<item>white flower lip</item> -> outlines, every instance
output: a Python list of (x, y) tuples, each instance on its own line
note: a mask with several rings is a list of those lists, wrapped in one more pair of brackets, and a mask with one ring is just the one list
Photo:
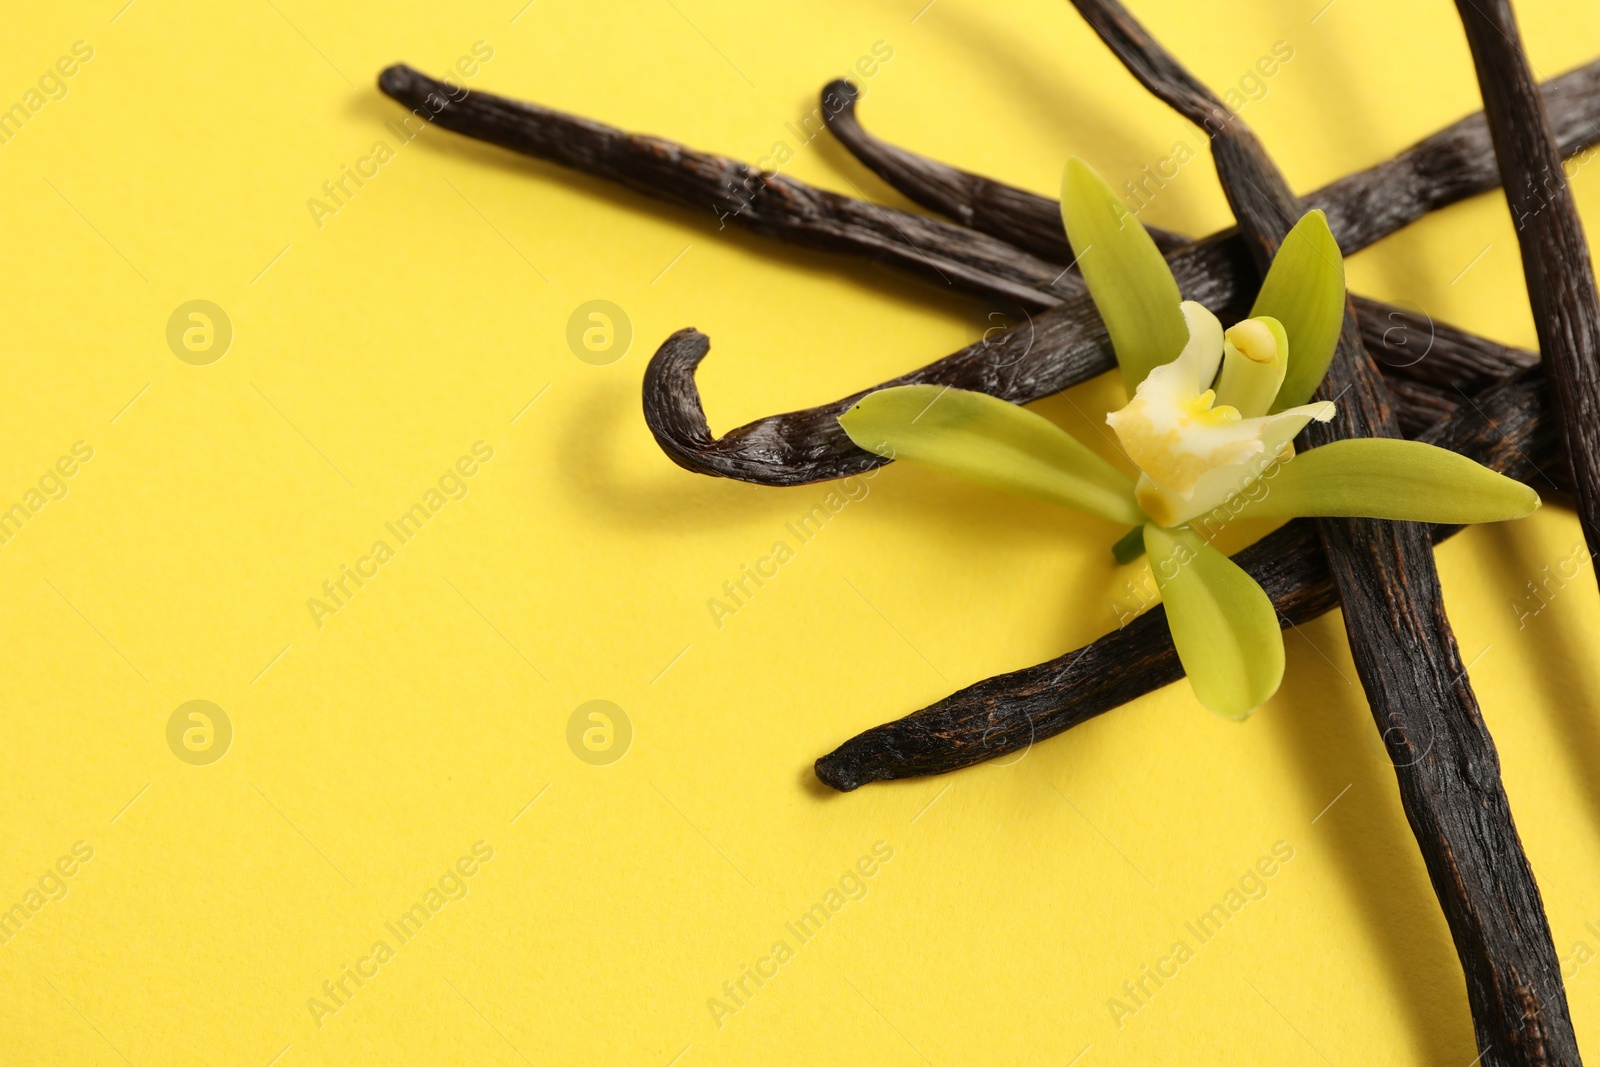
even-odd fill
[[(1216, 508), (1246, 488), (1282, 457), (1296, 434), (1311, 420), (1328, 421), (1336, 410), (1331, 401), (1308, 404), (1271, 415), (1244, 417), (1236, 407), (1217, 404), (1212, 384), (1224, 355), (1224, 331), (1215, 316), (1197, 302), (1185, 301), (1181, 306), (1190, 331), (1189, 342), (1175, 360), (1152, 369), (1126, 406), (1106, 417), (1130, 459), (1141, 469), (1137, 499), (1152, 520), (1163, 526), (1179, 525)], [(1264, 326), (1249, 320), (1231, 331), (1233, 345), (1255, 362), (1270, 362), (1275, 354), (1275, 342)]]

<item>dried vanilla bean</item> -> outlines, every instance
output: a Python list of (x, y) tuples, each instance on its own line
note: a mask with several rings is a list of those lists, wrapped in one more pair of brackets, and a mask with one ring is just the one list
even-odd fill
[[(995, 338), (987, 338), (920, 369), (824, 405), (761, 418), (715, 437), (706, 419), (693, 372), (710, 349), (709, 338), (693, 329), (676, 332), (661, 346), (648, 368), (644, 386), (644, 415), (661, 448), (678, 464), (696, 472), (771, 485), (796, 485), (857, 474), (887, 462), (854, 446), (837, 426), (837, 418), (869, 391), (896, 385), (926, 383), (982, 391), (1022, 404), (1087, 380), (1112, 366), (1108, 340), (1086, 293), (1028, 319), (1026, 323)], [(1363, 340), (1388, 374), (1470, 392), (1536, 361), (1536, 355), (1492, 342), (1419, 314), (1355, 296)], [(1353, 175), (1312, 196), (1344, 227), (1333, 232), (1348, 253), (1383, 235), (1358, 208), (1371, 201), (1377, 217), (1401, 224), (1413, 220), (1409, 213), (1492, 183), (1492, 173), (1481, 158), (1474, 167), (1470, 149), (1484, 139), (1480, 115), (1427, 140), (1380, 168), (1392, 176), (1418, 174), (1423, 160), (1439, 164), (1439, 184), (1381, 193)], [(1226, 315), (1242, 315), (1256, 284), (1247, 249), (1236, 233), (1230, 230), (1166, 254), (1182, 294)], [(1586, 66), (1561, 85), (1561, 100), (1592, 100), (1600, 74)], [(1418, 428), (1431, 422), (1428, 412), (1406, 412), (1405, 425)], [(1399, 399), (1404, 403), (1422, 395), (1408, 388)], [(1003, 202), (1019, 202), (1028, 195), (1015, 190)], [(1576, 148), (1588, 143), (1574, 136)]]
[[(1050, 262), (1071, 263), (1076, 257), (1065, 236), (1059, 201), (939, 162), (877, 139), (862, 127), (856, 112), (860, 93), (852, 83), (839, 78), (822, 88), (822, 115), (830, 131), (856, 159), (913, 202), (937, 212), (976, 231), (992, 235)], [(1163, 252), (1171, 252), (1192, 242), (1190, 238), (1149, 225), (1149, 233)], [(827, 107), (830, 101), (841, 101), (843, 106)]]
[[(1183, 677), (1162, 608), (1157, 606), (1090, 644), (1042, 664), (980, 681), (908, 716), (867, 730), (815, 762), (817, 777), (835, 789), (848, 791), (873, 781), (946, 773), (1018, 752)], [(1477, 395), (1418, 439), (1459, 452), (1511, 477), (1548, 490), (1547, 474), (1556, 475), (1563, 467), (1559, 433), (1540, 368)], [(1338, 606), (1338, 596), (1312, 521), (1297, 519), (1232, 557), (1266, 589), (1285, 626), (1299, 626)], [(1435, 542), (1453, 535), (1460, 527), (1434, 527)]]
[(1541, 101), (1509, 0), (1456, 0), (1475, 64), (1496, 153), (1517, 233), (1538, 336), (1573, 471), (1580, 522), (1591, 554), (1600, 553), (1600, 300), (1589, 250), (1551, 127), (1553, 117)]
[[(1416, 523), (1320, 518), (1315, 523), (1339, 597), (1353, 659), (1396, 773), (1401, 799), (1457, 947), (1482, 1063), (1489, 1065), (1576, 1064), (1580, 1062), (1562, 977), (1537, 884), (1520, 842), (1499, 772), (1497, 752), (1483, 720), (1443, 606), (1435, 563), (1426, 528)], [(1303, 209), (1251, 130), (1157, 43), (1116, 0), (1073, 0), (1074, 6), (1135, 77), (1158, 98), (1210, 133), (1219, 177), (1244, 237), (1262, 271)], [(1317, 397), (1340, 397), (1335, 419), (1306, 428), (1312, 446), (1347, 437), (1399, 436), (1387, 389), (1363, 346), (1353, 310), (1348, 307), (1337, 353)]]
[[(848, 104), (837, 110), (822, 109), (830, 130), (854, 157), (911, 200), (974, 229), (1017, 245), (1053, 262), (1069, 263), (1075, 258), (1065, 238), (1058, 201), (927, 158), (873, 136), (862, 125), (856, 111), (856, 93), (850, 83), (840, 80), (823, 89), (823, 98), (844, 98)], [(1538, 353), (1501, 345), (1436, 321), (1425, 314), (1357, 296), (1353, 299), (1363, 328), (1363, 340), (1396, 391), (1419, 399), (1426, 394), (1405, 386), (1406, 379), (1471, 394), (1538, 361)], [(1482, 168), (1491, 144), (1481, 113), (1468, 117), (1412, 146), (1384, 165), (1404, 169), (1424, 166), (1456, 171), (1455, 190), (1487, 187)], [(1589, 112), (1591, 103), (1600, 98), (1600, 60), (1551, 80), (1542, 90), (1563, 154), (1583, 153), (1600, 137), (1600, 123)], [(1400, 198), (1395, 220), (1403, 225), (1450, 202), (1445, 185), (1425, 187), (1416, 198)], [(1329, 194), (1340, 182), (1306, 198), (1306, 207), (1348, 211), (1341, 197)], [(1164, 252), (1192, 243), (1192, 238), (1149, 225), (1147, 229)], [(1427, 404), (1409, 422), (1418, 431), (1443, 417), (1446, 412)], [(1411, 415), (1401, 403), (1402, 422)]]
[[(856, 114), (857, 92), (848, 82), (839, 79), (824, 88), (822, 114), (832, 132), (856, 158), (910, 200), (980, 232), (987, 233), (1051, 262), (1070, 262), (1075, 258), (1066, 240), (1057, 201), (924, 157), (876, 138), (862, 128)], [(1444, 206), (1492, 188), (1499, 181), (1490, 163), (1493, 145), (1482, 111), (1428, 136), (1375, 169), (1397, 175), (1427, 176), (1379, 182), (1367, 171), (1351, 176), (1301, 198), (1306, 208), (1324, 208), (1347, 254)], [(1550, 80), (1539, 88), (1561, 155), (1571, 156), (1591, 148), (1600, 137), (1595, 111), (1600, 98), (1600, 59)], [(1165, 252), (1189, 242), (1184, 236), (1151, 227), (1152, 235)]]
[[(988, 391), (1016, 400), (1035, 399), (1109, 369), (1098, 320), (1078, 278), (965, 229), (817, 190), (788, 179), (764, 177), (748, 166), (540, 107), (458, 89), (397, 65), (379, 77), (383, 91), (446, 128), (629, 185), (652, 196), (713, 211), (726, 220), (806, 245), (871, 256), (925, 274), (937, 269), (973, 291), (1031, 306), (1049, 306), (1065, 292), (1078, 299), (1065, 315), (1046, 313), (995, 341), (985, 342), (895, 382), (930, 380)], [(646, 417), (668, 455), (691, 469), (770, 484), (793, 484), (845, 476), (883, 462), (851, 446), (833, 420), (852, 401), (760, 420), (719, 440), (711, 438), (692, 377), (694, 337), (680, 333), (653, 363), (647, 378)], [(1373, 344), (1404, 340), (1384, 359), (1399, 375), (1441, 377), (1471, 391), (1487, 381), (1484, 368), (1530, 363), (1530, 355), (1493, 344), (1397, 309), (1381, 308), (1370, 320)], [(1446, 154), (1442, 146), (1400, 157), (1414, 161), (1404, 167), (1394, 161), (1335, 183), (1331, 204), (1379, 198), (1402, 205), (1391, 216), (1407, 222), (1406, 210), (1430, 209), (1469, 189)], [(1236, 240), (1214, 252), (1206, 241), (1189, 253), (1200, 262), (1188, 274), (1214, 269), (1248, 278), (1248, 263)], [(1244, 290), (1230, 282), (1220, 290), (1192, 277), (1190, 295), (1222, 310)], [(1560, 99), (1600, 110), (1600, 88), (1564, 81)], [(1440, 152), (1440, 175), (1415, 167)], [(1091, 332), (1087, 339), (1062, 328), (1063, 319)], [(1431, 409), (1407, 419), (1409, 425), (1426, 425)]]
[[(1084, 320), (1093, 307), (1081, 298), (1039, 316), (999, 339), (982, 341), (927, 366), (822, 406), (764, 417), (717, 437), (710, 432), (693, 372), (709, 350), (709, 339), (694, 330), (676, 332), (658, 351), (646, 379), (645, 417), (663, 450), (680, 465), (697, 472), (774, 485), (794, 485), (858, 474), (885, 461), (858, 449), (837, 429), (837, 417), (868, 392), (893, 385), (928, 383), (985, 391), (1019, 403), (1034, 400), (1108, 370), (1112, 364), (1098, 319)], [(1371, 170), (1349, 176), (1309, 195), (1305, 204), (1325, 210), (1344, 251), (1351, 253), (1433, 210), (1495, 186), (1487, 129), (1481, 112), (1451, 125)], [(848, 149), (908, 197), (970, 226), (1062, 263), (1072, 260), (1054, 201), (893, 148), (869, 137), (854, 118), (854, 92), (842, 81), (824, 89), (822, 113)], [(1536, 360), (1534, 353), (1498, 345), (1418, 314), (1356, 297), (1363, 339), (1386, 374), (1471, 392)], [(1238, 282), (1246, 260), (1232, 231), (1187, 247), (1176, 234), (1156, 231), (1185, 296), (1222, 311), (1239, 311), (1250, 284), (1207, 285), (1219, 274)], [(1600, 98), (1600, 60), (1553, 79), (1543, 90), (1565, 154), (1583, 152), (1600, 139), (1600, 126), (1591, 117)], [(1409, 430), (1428, 425), (1438, 408), (1411, 409), (1427, 392), (1405, 386), (1398, 397), (1402, 426)]]
[[(1463, 957), (1485, 1062), (1533, 1062), (1490, 1055), (1502, 1036), (1526, 1050), (1536, 1036), (1565, 1063), (1570, 1031), (1557, 970), (1551, 986), (1548, 931), (1500, 789), (1494, 755), (1463, 673), (1445, 683), (1439, 670), (1460, 665), (1438, 599), (1431, 558), (1399, 524), (1322, 523), (1317, 523), (1350, 621), (1352, 645), (1381, 726), (1380, 700), (1398, 722), (1407, 704), (1421, 701), (1406, 723), (1440, 724), (1439, 712), (1453, 702), (1461, 720), (1441, 719), (1450, 735), (1442, 754), (1454, 762), (1444, 774), (1400, 770), (1402, 791)], [(970, 231), (823, 193), (710, 156), (682, 152), (674, 146), (480, 94), (430, 98), (416, 73), (394, 68), (384, 74), (384, 90), (415, 107), (426, 103), (435, 121), (481, 138), (608, 176), (655, 195), (691, 202), (710, 184), (725, 194), (711, 205), (719, 217), (805, 244), (866, 255), (942, 277), (951, 284), (1042, 308), (1063, 299), (1080, 310), (1080, 321), (1061, 324), (1083, 335), (1099, 333), (1081, 320), (1082, 292), (1068, 273), (1047, 278), (1050, 263), (998, 243), (976, 243)], [(1197, 121), (1222, 116), (1217, 157), (1231, 201), (1245, 224), (1245, 257), (1268, 254), (1288, 224), (1272, 214), (1287, 216), (1299, 206), (1243, 126), (1228, 127), (1226, 112), (1139, 30), (1115, 3), (1077, 4), (1147, 85)], [(1364, 356), (1352, 314), (1341, 344), (1345, 378), (1354, 391), (1343, 416), (1365, 431), (1396, 429), (1384, 388)], [(1460, 784), (1464, 767), (1485, 812), (1487, 842), (1468, 841), (1458, 886), (1445, 886), (1454, 826), (1436, 810)], [(1386, 579), (1434, 608), (1428, 619), (1402, 594), (1390, 617), (1376, 620), (1392, 640), (1388, 648), (1358, 636), (1352, 616), (1377, 607), (1374, 590)], [(678, 334), (677, 366), (690, 368), (688, 386), (657, 376), (662, 397), (677, 399), (677, 414), (704, 417), (693, 389), (694, 334)], [(1530, 965), (1534, 990), (1520, 986), (1522, 1017), (1513, 1019), (1503, 996), (1496, 1014), (1493, 993), (1506, 991), (1501, 953)], [(1232, 307), (1226, 288), (1249, 276), (1218, 280), (1197, 269), (1184, 294), (1219, 308)], [(754, 447), (816, 463), (801, 447), (753, 431), (740, 437)], [(1040, 384), (1047, 376), (1015, 369), (1034, 353), (1014, 346), (1006, 384)], [(1174, 259), (1211, 254), (1217, 263), (1242, 258), (1214, 241), (1179, 249)], [(1505, 878), (1471, 849), (1476, 845), (1522, 863)], [(1412, 734), (1386, 740), (1392, 749), (1428, 764), (1440, 757), (1416, 750)], [(1496, 887), (1505, 906), (1523, 920), (1521, 936), (1493, 914)], [(552, 140), (527, 136), (530, 117), (549, 132), (551, 115), (568, 123)], [(597, 131), (607, 150), (592, 154), (571, 149)], [(1380, 218), (1383, 209), (1358, 211), (1361, 220)], [(1362, 545), (1355, 534), (1374, 534), (1374, 544)]]
[(445, 129), (616, 182), (641, 193), (710, 214), (722, 225), (732, 224), (807, 247), (865, 256), (971, 292), (1013, 301), (1024, 307), (1045, 308), (1082, 291), (1081, 281), (1001, 241), (952, 224), (822, 190), (779, 175), (767, 175), (752, 166), (653, 137), (631, 134), (581, 117), (479, 91), (470, 91), (435, 80), (402, 64), (383, 70), (378, 85), (385, 94)]
[[(917, 370), (819, 406), (766, 416), (715, 437), (709, 429), (694, 372), (711, 347), (709, 337), (692, 328), (677, 331), (661, 346), (646, 369), (643, 386), (644, 417), (662, 450), (675, 462), (692, 471), (773, 486), (797, 485), (852, 476), (890, 462), (856, 447), (838, 427), (838, 418), (868, 392), (897, 385), (927, 383), (985, 392), (1020, 404), (1045, 397), (1112, 369), (1109, 339), (1087, 294), (1029, 318), (1019, 326), (973, 344)], [(1410, 382), (1397, 397), (1402, 425), (1414, 430), (1431, 425), (1441, 409), (1439, 401), (1459, 388), (1470, 391), (1537, 363), (1537, 354), (1482, 339), (1408, 311), (1390, 308), (1363, 321), (1363, 337), (1383, 345), (1383, 369)], [(1241, 302), (1207, 303), (1225, 317), (1243, 317)], [(1189, 253), (1182, 249), (1168, 260), (1175, 266)], [(1191, 288), (1184, 297), (1207, 302)], [(1237, 298), (1241, 291), (1228, 287), (1226, 295)], [(1428, 353), (1419, 361), (1413, 352), (1419, 349)]]

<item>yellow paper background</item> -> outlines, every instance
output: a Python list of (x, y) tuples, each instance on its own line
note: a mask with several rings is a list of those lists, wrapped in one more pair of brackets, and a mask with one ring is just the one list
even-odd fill
[[(794, 178), (909, 207), (833, 143), (794, 136), (821, 86), (883, 42), (892, 48), (860, 109), (870, 129), (935, 156), (1045, 192), (1074, 152), (1120, 183), (1200, 137), (1128, 79), (1065, 3), (894, 0), (748, 5), (725, 0), (494, 3), (108, 0), (14, 6), (0, 42), (0, 107), (19, 100), (79, 40), (94, 55), (0, 152), (6, 230), (0, 507), (17, 503), (78, 440), (94, 455), (0, 552), (5, 741), (0, 747), (0, 907), (17, 902), (80, 840), (95, 853), (0, 951), (0, 1060), (21, 1064), (678, 1063), (1469, 1063), (1475, 1054), (1460, 973), (1334, 615), (1290, 633), (1283, 691), (1243, 726), (1215, 720), (1178, 684), (1035, 748), (1016, 764), (829, 795), (810, 779), (809, 762), (852, 734), (981, 678), (1048, 658), (1109, 630), (1137, 568), (1110, 568), (1106, 525), (899, 466), (880, 473), (807, 544), (785, 531), (831, 488), (765, 489), (687, 474), (657, 450), (638, 412), (644, 362), (669, 332), (693, 324), (714, 340), (700, 378), (714, 429), (840, 396), (971, 342), (987, 326), (983, 304), (880, 268), (791, 248), (434, 130), (400, 147), (374, 78), (391, 61), (439, 74), (483, 40), (494, 54), (468, 83), (754, 162), (786, 141)], [(1519, 524), (1467, 532), (1438, 552), (1447, 601), (1545, 899), (1581, 1042), (1599, 1044), (1600, 803), (1596, 592), (1590, 568), (1519, 626), (1526, 586), (1581, 540), (1571, 512), (1557, 505)], [(1135, 10), (1204, 80), (1231, 88), (1280, 40), (1295, 53), (1244, 112), (1300, 190), (1374, 163), (1479, 105), (1470, 62), (1450, 4), (1146, 1)], [(1518, 345), (1535, 343), (1512, 229), (1498, 194), (1442, 212), (1351, 261), (1352, 286)], [(1548, 77), (1600, 54), (1600, 14), (1590, 4), (1523, 2), (1532, 61)], [(1145, 218), (1198, 235), (1228, 224), (1208, 156), (1160, 191)], [(619, 363), (592, 367), (567, 349), (567, 317), (592, 298), (625, 308), (635, 340)], [(197, 297), (224, 308), (235, 336), (221, 361), (192, 367), (167, 349), (168, 315)], [(623, 707), (635, 734), (624, 759), (590, 767), (568, 750), (568, 716), (594, 698)], [(235, 734), (220, 762), (191, 767), (167, 748), (168, 718), (194, 698), (222, 706)], [(408, 545), (384, 530), (479, 440), (494, 456)], [(1280, 841), (1294, 857), (1204, 946), (1184, 930)], [(406, 945), (385, 930), (480, 841), (494, 854)], [(807, 944), (786, 929), (880, 841), (893, 854)], [(319, 629), (306, 602), (382, 538), (396, 555)], [(706, 602), (783, 539), (796, 555), (719, 629)], [(320, 227), (306, 203), (381, 140), (395, 157)], [(1099, 380), (1037, 408), (1091, 438), (1117, 387)], [(1184, 939), (1196, 952), (1136, 1013), (1117, 1020), (1107, 1004)], [(395, 953), (331, 1015), (307, 1006), (382, 939)], [(737, 1004), (725, 992), (782, 939), (795, 954)], [(1600, 219), (1600, 176), (1577, 175), (1580, 206)]]

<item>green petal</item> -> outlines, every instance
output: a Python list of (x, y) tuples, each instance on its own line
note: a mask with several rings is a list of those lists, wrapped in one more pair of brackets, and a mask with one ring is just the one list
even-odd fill
[(1063, 177), (1061, 203), (1067, 235), (1096, 306), (1107, 327), (1129, 396), (1152, 368), (1175, 359), (1189, 339), (1187, 325), (1179, 309), (1181, 298), (1169, 266), (1146, 230), (1098, 174), (1079, 158), (1068, 161)]
[(1308, 402), (1325, 375), (1335, 350), (1343, 324), (1345, 308), (1343, 257), (1322, 212), (1318, 209), (1303, 216), (1285, 238), (1269, 270), (1251, 313), (1251, 317), (1270, 316), (1282, 323), (1289, 341), (1290, 359), (1282, 387), (1272, 408), (1273, 413)]
[(1259, 481), (1244, 491), (1244, 497), (1254, 498), (1240, 513), (1255, 518), (1315, 516), (1363, 517), (1449, 524), (1491, 522), (1524, 517), (1541, 506), (1538, 494), (1531, 488), (1449, 450), (1420, 442), (1375, 438), (1341, 440), (1317, 447), (1269, 470)]
[(1173, 640), (1196, 697), (1213, 713), (1233, 720), (1243, 719), (1275, 693), (1283, 676), (1285, 656), (1279, 621), (1268, 595), (1249, 575), (1190, 529), (1169, 529), (1150, 524), (1145, 527), (1145, 540)]
[(853, 443), (876, 454), (920, 464), (1007, 491), (1087, 512), (1121, 524), (1144, 522), (1133, 496), (1133, 481), (1057, 425), (1022, 407), (982, 393), (929, 385), (908, 385), (879, 390), (866, 396), (838, 420)]

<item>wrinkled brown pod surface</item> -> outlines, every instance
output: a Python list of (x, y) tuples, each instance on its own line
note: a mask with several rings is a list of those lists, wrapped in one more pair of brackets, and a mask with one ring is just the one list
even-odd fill
[[(912, 201), (1052, 262), (1070, 262), (1075, 258), (1061, 224), (1058, 201), (924, 157), (874, 137), (863, 128), (856, 113), (857, 95), (850, 83), (840, 80), (825, 86), (822, 97), (844, 101), (844, 107), (824, 107), (821, 112), (831, 131), (859, 161)], [(1494, 187), (1498, 180), (1491, 163), (1493, 144), (1483, 112), (1465, 118), (1424, 139), (1379, 166), (1335, 182), (1302, 198), (1304, 207), (1325, 209), (1335, 233), (1348, 254), (1378, 238), (1362, 234), (1393, 232), (1435, 210)], [(1562, 157), (1580, 153), (1600, 139), (1595, 112), (1600, 99), (1600, 59), (1550, 80), (1538, 88)], [(1190, 242), (1184, 236), (1151, 227), (1152, 235), (1165, 252)]]
[[(908, 384), (935, 384), (987, 393), (1022, 404), (1056, 393), (1114, 368), (1107, 335), (1087, 294), (1039, 314), (991, 339), (982, 340), (926, 366), (820, 406), (763, 417), (717, 437), (711, 432), (695, 377), (696, 369), (710, 351), (710, 338), (691, 327), (676, 332), (660, 347), (647, 368), (641, 393), (645, 420), (665, 453), (676, 463), (694, 472), (774, 486), (790, 486), (848, 477), (890, 462), (855, 446), (838, 426), (838, 417), (873, 390)], [(1361, 330), (1384, 354), (1383, 370), (1407, 385), (1395, 396), (1401, 424), (1414, 432), (1434, 423), (1457, 388), (1473, 390), (1538, 362), (1534, 353), (1489, 341), (1408, 311), (1355, 299), (1370, 314)], [(1201, 300), (1226, 319), (1245, 315), (1244, 293), (1228, 291), (1229, 303), (1207, 302), (1191, 288), (1184, 297)], [(1168, 260), (1176, 266), (1189, 255), (1181, 250)]]
[[(1352, 657), (1396, 774), (1400, 797), (1457, 948), (1482, 1063), (1490, 1065), (1578, 1064), (1580, 1060), (1562, 978), (1538, 886), (1520, 842), (1499, 772), (1499, 762), (1445, 613), (1430, 538), (1421, 524), (1322, 517), (1314, 521), (1341, 604)], [(1264, 270), (1302, 208), (1252, 132), (1151, 37), (1116, 0), (1073, 0), (1074, 5), (1134, 76), (1156, 96), (1212, 134), (1213, 153), (1224, 192), (1259, 268)], [(1306, 428), (1312, 447), (1347, 437), (1399, 436), (1386, 387), (1362, 344), (1354, 313), (1348, 305), (1339, 347), (1317, 397), (1341, 399), (1334, 420)]]
[(1536, 329), (1565, 438), (1575, 484), (1579, 517), (1591, 555), (1600, 552), (1600, 305), (1592, 261), (1552, 127), (1556, 118), (1539, 95), (1509, 0), (1458, 0), (1458, 6), (1478, 75), (1495, 149), (1519, 243)]
[[(744, 164), (689, 149), (658, 138), (635, 136), (582, 118), (484, 93), (461, 90), (397, 65), (379, 76), (383, 92), (447, 129), (612, 180), (658, 198), (709, 211), (719, 219), (800, 244), (881, 259), (915, 272), (937, 276), (992, 297), (1048, 307), (1065, 293), (1077, 298), (1077, 321), (1092, 334), (1089, 344), (1048, 312), (1000, 339), (954, 355), (897, 382), (931, 380), (992, 392), (1020, 401), (1035, 399), (1105, 371), (1112, 363), (1098, 339), (1104, 333), (1078, 278), (971, 230), (898, 212), (784, 179), (770, 179)], [(855, 448), (833, 422), (847, 402), (759, 421), (718, 441), (709, 432), (693, 377), (695, 345), (680, 331), (652, 364), (646, 387), (646, 418), (668, 455), (689, 469), (769, 484), (793, 484), (842, 477), (877, 465), (882, 461)], [(1447, 380), (1472, 390), (1487, 380), (1485, 368), (1531, 362), (1531, 355), (1499, 346), (1403, 310), (1374, 304), (1372, 343), (1387, 345), (1386, 363), (1398, 374)], [(1233, 294), (1241, 305), (1250, 293), (1234, 285), (1220, 293), (1196, 281), (1195, 298), (1215, 301)], [(1563, 99), (1586, 102), (1600, 112), (1600, 91), (1585, 97), (1581, 81), (1563, 89)], [(1434, 404), (1406, 419), (1409, 426), (1425, 426), (1438, 409)], [(1018, 287), (1048, 280), (1054, 289), (1019, 298)], [(1375, 195), (1359, 174), (1338, 183), (1365, 195)], [(1226, 269), (1248, 276), (1249, 264), (1241, 260)], [(1216, 267), (1221, 261), (1196, 246)]]
[[(908, 716), (867, 730), (815, 762), (817, 778), (837, 790), (849, 791), (874, 781), (942, 774), (1020, 751), (1183, 677), (1161, 607), (1157, 606), (1118, 630), (1048, 662), (980, 681)], [(1551, 486), (1546, 477), (1562, 471), (1564, 459), (1542, 372), (1537, 368), (1477, 396), (1419, 439), (1453, 450), (1546, 492)], [(1266, 589), (1284, 625), (1300, 625), (1339, 605), (1323, 549), (1309, 520), (1296, 520), (1232, 557)], [(1434, 527), (1435, 542), (1456, 534), (1460, 527)]]
[[(823, 405), (759, 419), (717, 437), (709, 429), (693, 373), (710, 346), (705, 337), (679, 330), (657, 353), (646, 385), (645, 416), (662, 449), (677, 463), (696, 472), (774, 485), (796, 485), (854, 475), (884, 462), (854, 446), (837, 426), (837, 418), (863, 395), (879, 387), (926, 383), (987, 392), (1021, 404), (1086, 380), (1113, 365), (1091, 301), (1080, 298), (1053, 308), (993, 341), (982, 341), (915, 371)], [(1433, 209), (1495, 186), (1487, 132), (1481, 113), (1462, 120), (1385, 163), (1310, 194), (1307, 204), (1324, 209), (1343, 249), (1349, 254)], [(1358, 299), (1363, 339), (1388, 373), (1471, 390), (1488, 383), (1500, 367), (1521, 368), (1532, 360), (1520, 354), (1502, 362), (1505, 350), (1442, 324), (1419, 322), (1415, 314)], [(1182, 293), (1225, 315), (1242, 313), (1256, 284), (1237, 234), (1230, 231), (1170, 252), (1168, 258)], [(1563, 150), (1578, 152), (1600, 138), (1600, 126), (1589, 118), (1600, 95), (1600, 63), (1591, 63), (1552, 83), (1550, 94), (1563, 117)], [(1017, 204), (1031, 196), (946, 167), (944, 189), (978, 190), (1002, 203)], [(959, 195), (939, 203), (932, 189), (907, 180), (903, 192), (975, 225), (998, 215), (998, 211), (963, 211)], [(1043, 227), (1061, 231), (1056, 205), (1036, 196), (1026, 222), (995, 233), (1014, 239)], [(1416, 347), (1394, 349), (1393, 338), (1434, 337), (1428, 358), (1415, 360)], [(823, 115), (848, 120), (848, 108), (824, 104)], [(1055, 254), (1064, 262), (1071, 256), (1063, 239)], [(1406, 425), (1424, 425), (1426, 417), (1409, 416)]]
[(383, 93), (444, 129), (621, 184), (644, 195), (683, 206), (722, 226), (733, 225), (811, 248), (863, 256), (911, 271), (941, 284), (1039, 309), (1082, 291), (1081, 281), (1001, 241), (956, 225), (830, 192), (780, 175), (765, 174), (748, 164), (695, 150), (662, 138), (629, 133), (591, 120), (485, 92), (459, 89), (400, 64), (382, 71), (378, 84)]
[[(823, 111), (830, 129), (857, 159), (914, 202), (982, 231), (1055, 259), (1072, 258), (1060, 218), (1059, 202), (916, 154), (872, 136), (860, 123), (852, 92), (849, 106), (837, 112)], [(1472, 393), (1538, 361), (1539, 354), (1497, 343), (1435, 321), (1423, 313), (1358, 296), (1354, 300), (1364, 341), (1400, 398), (1402, 422), (1409, 418), (1405, 406), (1414, 400), (1424, 409), (1415, 414), (1414, 433), (1446, 416), (1435, 398), (1440, 390), (1459, 397), (1457, 390)], [(1588, 105), (1600, 96), (1600, 60), (1551, 81), (1543, 91), (1556, 121), (1563, 152), (1582, 152), (1600, 133), (1600, 124), (1588, 113)], [(1481, 164), (1488, 137), (1482, 114), (1469, 117), (1403, 152), (1395, 161), (1473, 160)], [(1147, 226), (1158, 247), (1170, 251), (1192, 242), (1190, 237)], [(834, 82), (824, 92), (840, 92), (847, 82)]]

